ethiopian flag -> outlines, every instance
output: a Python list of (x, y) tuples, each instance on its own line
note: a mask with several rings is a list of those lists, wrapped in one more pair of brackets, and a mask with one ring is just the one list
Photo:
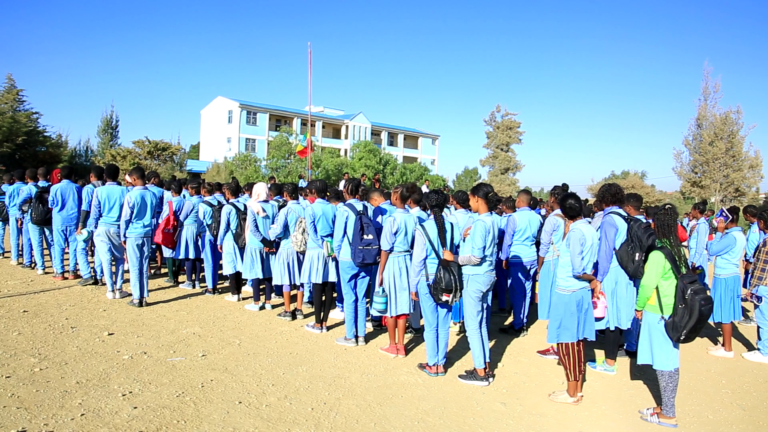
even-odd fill
[(301, 158), (306, 158), (310, 153), (311, 141), (311, 137), (309, 137), (309, 131), (304, 136), (301, 142), (297, 145), (296, 152), (297, 156)]

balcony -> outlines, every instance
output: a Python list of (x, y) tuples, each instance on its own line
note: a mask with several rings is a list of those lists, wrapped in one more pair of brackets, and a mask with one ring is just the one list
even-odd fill
[(417, 136), (411, 135), (404, 135), (403, 138), (403, 148), (405, 149), (418, 150), (419, 146), (419, 139)]

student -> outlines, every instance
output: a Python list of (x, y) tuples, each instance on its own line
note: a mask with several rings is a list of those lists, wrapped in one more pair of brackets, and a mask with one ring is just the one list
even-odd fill
[[(344, 309), (344, 301), (343, 292), (340, 274), (338, 257), (334, 257), (334, 263), (336, 275), (336, 282), (335, 286), (336, 296), (336, 306), (330, 313), (329, 318), (340, 320), (345, 320)], [(338, 210), (339, 206), (344, 204), (344, 199), (343, 192), (337, 188), (334, 187), (329, 190), (328, 195), (328, 202)], [(334, 221), (334, 227), (335, 225), (335, 219)]]
[(754, 261), (754, 255), (762, 237), (757, 219), (759, 211), (756, 205), (746, 205), (742, 211), (744, 218), (749, 225), (746, 237), (746, 245), (744, 261), (744, 274), (742, 288), (749, 289), (750, 285), (749, 281), (752, 261)]
[(392, 205), (390, 201), (385, 199), (383, 190), (373, 189), (368, 192), (368, 202), (373, 208), (372, 221), (376, 230), (380, 237), (384, 222), (387, 218), (395, 212), (396, 207)]
[[(454, 226), (458, 231), (459, 255), (468, 255), (469, 246), (464, 235), (465, 230), (471, 225), (474, 220), (475, 215), (470, 210), (469, 196), (467, 192), (462, 190), (457, 190), (451, 197), (451, 201), (454, 211), (447, 218)], [(463, 296), (458, 302), (453, 305), (451, 317), (451, 331), (458, 332), (462, 330), (464, 318), (463, 313)]]
[[(88, 223), (88, 228), (94, 231), (93, 237), (96, 254), (99, 258), (107, 289), (106, 295), (108, 299), (121, 299), (130, 295), (122, 290), (124, 277), (125, 249), (121, 241), (120, 224), (123, 206), (127, 192), (126, 188), (119, 185), (117, 181), (120, 177), (120, 168), (113, 164), (107, 164), (104, 168), (104, 176), (107, 182), (104, 186), (94, 190)], [(115, 266), (114, 273), (111, 266), (114, 260)]]
[(184, 200), (188, 200), (189, 199), (190, 195), (188, 191), (188, 187), (189, 183), (188, 184), (188, 179), (181, 179), (180, 182), (182, 186), (182, 191), (181, 196)]
[[(166, 194), (163, 188), (163, 182), (158, 172), (154, 171), (150, 171), (147, 175), (147, 188), (155, 196), (157, 201), (155, 206), (156, 210), (153, 220), (155, 228), (156, 229), (158, 225), (160, 217), (164, 207)], [(157, 266), (151, 275), (156, 276), (161, 275), (162, 263), (163, 263), (162, 250), (158, 245), (153, 243), (152, 248), (152, 256), (156, 258)]]
[[(45, 269), (43, 250), (43, 234), (48, 244), (49, 257), (53, 240), (50, 226), (41, 227), (31, 223), (31, 207), (33, 203), (34, 196), (37, 194), (38, 188), (47, 188), (51, 186), (47, 181), (47, 169), (44, 169), (44, 180), (39, 181), (38, 170), (28, 169), (26, 175), (28, 184), (20, 190), (17, 201), (17, 214), (24, 214), (23, 230), (24, 247), (28, 247), (27, 242), (27, 237), (31, 246), (34, 257), (34, 266), (37, 270), (37, 275), (44, 275)], [(21, 268), (34, 268), (27, 263), (25, 258), (25, 265)], [(26, 249), (23, 255), (27, 255)]]
[(298, 179), (299, 177), (298, 183), (298, 187), (301, 188), (306, 188), (307, 186), (307, 182), (305, 179), (305, 178), (304, 174), (299, 174)]
[(603, 216), (598, 233), (600, 240), (597, 263), (597, 279), (601, 289), (605, 296), (608, 306), (605, 318), (596, 320), (595, 324), (596, 330), (605, 330), (604, 351), (606, 358), (587, 363), (589, 368), (598, 372), (615, 375), (617, 370), (616, 360), (623, 332), (631, 327), (634, 316), (634, 306), (637, 294), (633, 283), (623, 269), (619, 266), (615, 252), (626, 239), (627, 235), (627, 223), (619, 216), (611, 213), (627, 214), (623, 209), (625, 202), (625, 194), (623, 188), (615, 183), (606, 183), (599, 188), (596, 199), (603, 205)]
[(698, 272), (699, 280), (705, 287), (709, 288), (708, 267), (709, 257), (707, 251), (707, 243), (709, 239), (710, 227), (709, 222), (705, 216), (707, 203), (706, 200), (693, 205), (691, 211), (691, 216), (695, 221), (692, 225), (688, 243), (689, 253), (689, 265), (694, 271)]
[[(100, 285), (103, 278), (102, 265), (98, 254), (94, 254), (94, 265), (92, 270), (88, 257), (88, 251), (92, 244), (92, 238), (85, 242), (77, 239), (77, 260), (79, 265), (82, 278), (78, 285), (82, 286), (95, 285)], [(89, 224), (89, 219), (95, 190), (104, 185), (104, 167), (96, 165), (91, 167), (91, 171), (89, 179), (91, 182), (82, 189), (81, 203), (79, 219), (79, 223), (76, 234), (80, 234), (82, 229), (85, 229)]]
[(179, 288), (186, 289), (201, 289), (200, 274), (202, 270), (202, 253), (200, 245), (200, 238), (204, 228), (199, 217), (199, 207), (203, 200), (201, 194), (201, 184), (197, 181), (188, 184), (188, 191), (190, 198), (185, 201), (179, 222), (180, 228), (177, 245), (175, 251), (175, 258), (181, 260), (185, 260), (186, 272), (186, 280), (184, 284), (179, 285)]
[(503, 332), (512, 332), (524, 337), (527, 333), (527, 319), (531, 297), (534, 272), (537, 266), (537, 257), (535, 244), (536, 238), (543, 221), (540, 216), (533, 212), (530, 207), (532, 196), (531, 192), (525, 189), (519, 192), (515, 204), (516, 210), (507, 221), (501, 254), (504, 269), (508, 270), (509, 290), (513, 308), (513, 321)]
[[(538, 255), (538, 268), (537, 301), (538, 319), (545, 321), (550, 319), (551, 300), (557, 284), (557, 272), (565, 234), (565, 226), (566, 220), (560, 208), (559, 200), (569, 192), (569, 185), (564, 183), (559, 186), (555, 186), (550, 190), (548, 203), (550, 211), (543, 225), (541, 237), (541, 243)], [(536, 352), (541, 357), (551, 359), (559, 359), (559, 354), (555, 344), (550, 347)]]
[[(634, 193), (626, 193), (625, 200), (624, 211), (631, 217), (637, 218), (643, 222), (647, 221), (645, 216), (642, 212), (644, 200), (640, 194)], [(637, 317), (633, 317), (631, 325), (624, 334), (624, 353), (636, 353), (637, 349), (637, 345), (640, 328), (640, 321)], [(636, 290), (639, 289), (640, 279), (633, 279), (632, 282)], [(647, 210), (655, 214), (658, 209), (655, 207), (649, 207)]]
[[(259, 311), (265, 308), (271, 311), (272, 307), (271, 301), (273, 292), (272, 277), (272, 272), (270, 264), (270, 256), (275, 253), (274, 244), (268, 237), (269, 228), (274, 222), (276, 213), (275, 208), (268, 202), (268, 187), (266, 183), (260, 182), (253, 187), (251, 200), (247, 204), (247, 215), (248, 235), (246, 239), (246, 246), (243, 259), (243, 276), (253, 293), (252, 304), (245, 305), (245, 309), (253, 311)], [(265, 282), (265, 296), (266, 304), (260, 301), (260, 289), (261, 282)]]
[(372, 181), (372, 187), (375, 189), (381, 189), (382, 187), (381, 182), (380, 173), (375, 173), (373, 178)]
[(498, 235), (497, 254), (497, 258), (495, 262), (495, 269), (496, 279), (492, 296), (497, 301), (497, 310), (493, 314), (507, 317), (511, 314), (511, 299), (509, 295), (509, 283), (508, 272), (504, 267), (504, 263), (501, 257), (505, 235), (505, 230), (508, 222), (515, 210), (515, 200), (509, 197), (502, 200), (501, 206), (502, 214), (499, 215), (494, 212), (493, 216), (499, 227)]
[(33, 260), (32, 245), (29, 228), (31, 223), (30, 220), (29, 204), (24, 205), (20, 205), (20, 200), (30, 189), (35, 191), (35, 187), (37, 178), (35, 169), (26, 169), (24, 178), (26, 183), (19, 191), (15, 201), (18, 208), (19, 222), (19, 226), (22, 236), (22, 242), (21, 246), (22, 252), (22, 269), (33, 270), (35, 267)]
[(4, 241), (6, 229), (8, 227), (10, 218), (8, 216), (10, 210), (8, 206), (7, 193), (10, 187), (13, 183), (13, 176), (10, 172), (3, 175), (3, 183), (0, 187), (0, 203), (5, 209), (6, 217), (0, 221), (0, 259), (5, 259), (5, 245)]
[[(677, 428), (675, 402), (679, 379), (680, 358), (678, 344), (672, 342), (665, 330), (664, 321), (674, 309), (677, 286), (677, 279), (671, 264), (660, 250), (654, 250), (648, 255), (644, 275), (640, 284), (636, 304), (636, 317), (641, 320), (640, 334), (638, 345), (637, 363), (651, 365), (656, 372), (661, 395), (662, 405), (641, 410), (642, 420), (658, 425)], [(654, 217), (654, 228), (657, 238), (657, 245), (669, 249), (674, 257), (681, 273), (688, 271), (686, 254), (677, 234), (677, 226), (678, 212), (672, 204), (663, 204)]]
[(373, 267), (357, 267), (352, 260), (351, 253), (351, 240), (354, 233), (354, 227), (356, 214), (351, 211), (350, 206), (354, 207), (358, 212), (362, 211), (371, 214), (370, 206), (359, 199), (360, 190), (362, 186), (359, 179), (350, 179), (345, 182), (344, 197), (347, 203), (338, 206), (334, 226), (333, 247), (335, 256), (338, 260), (340, 281), (343, 293), (345, 328), (345, 336), (335, 340), (337, 344), (350, 347), (365, 345), (366, 319), (366, 296), (373, 269)]
[(64, 279), (64, 253), (67, 245), (69, 249), (69, 274), (66, 279), (73, 280), (78, 278), (76, 271), (77, 267), (76, 250), (76, 233), (80, 206), (81, 188), (76, 184), (72, 182), (73, 170), (71, 166), (61, 166), (60, 171), (61, 182), (51, 188), (49, 196), (49, 205), (52, 210), (52, 226), (54, 238), (54, 261), (53, 265), (55, 273), (52, 279), (60, 281)]
[(215, 182), (214, 185), (214, 192), (213, 196), (223, 205), (227, 205), (227, 201), (224, 195), (223, 190), (223, 184), (219, 182)]
[(132, 298), (127, 304), (133, 307), (147, 307), (149, 257), (154, 226), (153, 223), (156, 201), (154, 194), (147, 189), (145, 181), (145, 170), (140, 166), (136, 166), (128, 173), (134, 188), (126, 195), (122, 212), (120, 226), (120, 234), (123, 245), (126, 249), (129, 266), (130, 282)]
[(488, 386), (495, 376), (490, 369), (490, 349), (488, 335), (488, 323), (490, 316), (491, 298), (490, 294), (494, 281), (494, 264), (497, 253), (497, 240), (498, 227), (490, 211), (498, 206), (500, 199), (490, 184), (480, 183), (472, 188), (469, 194), (470, 206), (477, 215), (471, 227), (467, 241), (467, 255), (455, 255), (448, 250), (443, 250), (443, 258), (450, 261), (457, 261), (462, 267), (465, 324), (474, 367), (457, 378), (464, 383), (480, 386)]
[(22, 215), (20, 212), (20, 208), (17, 204), (20, 193), (25, 186), (24, 180), (25, 174), (23, 170), (17, 170), (13, 172), (13, 181), (8, 188), (6, 194), (6, 201), (9, 217), (11, 256), (10, 265), (19, 265), (19, 251), (22, 246), (21, 242), (23, 238), (22, 225)]
[[(301, 284), (301, 274), (302, 256), (294, 250), (290, 237), (295, 230), (299, 218), (304, 218), (305, 214), (304, 208), (298, 202), (298, 186), (292, 183), (282, 184), (283, 198), (286, 204), (279, 212), (274, 223), (268, 233), (271, 240), (281, 240), (280, 246), (272, 267), (273, 283), (277, 286), (282, 288), (282, 294), (284, 302), (284, 310), (277, 317), (283, 320), (291, 321), (295, 319), (304, 319), (303, 306), (304, 285)], [(296, 310), (291, 310), (291, 290), (295, 286), (297, 290)]]
[(205, 295), (215, 295), (217, 291), (219, 266), (221, 261), (221, 255), (218, 250), (217, 241), (211, 230), (214, 222), (214, 216), (213, 209), (220, 205), (218, 200), (213, 196), (214, 190), (214, 183), (207, 182), (202, 185), (201, 191), (203, 198), (203, 202), (198, 207), (198, 217), (201, 223), (203, 232), (201, 239), (201, 251), (204, 267), (206, 283)]
[(346, 182), (349, 181), (349, 174), (348, 172), (344, 172), (343, 175), (343, 177), (339, 184), (338, 189), (342, 191), (344, 191), (346, 186)]
[(732, 206), (727, 209), (731, 215), (731, 219), (727, 224), (722, 219), (718, 219), (717, 232), (714, 240), (708, 244), (707, 248), (709, 256), (716, 257), (714, 267), (714, 275), (711, 290), (711, 295), (714, 302), (714, 308), (710, 321), (714, 323), (720, 323), (724, 342), (708, 349), (708, 354), (718, 357), (729, 358), (734, 358), (732, 346), (733, 322), (740, 320), (742, 315), (741, 296), (741, 262), (747, 242), (742, 230), (738, 225), (741, 209), (736, 206)]
[(327, 254), (326, 249), (332, 250), (333, 232), (337, 208), (326, 200), (328, 187), (325, 180), (314, 180), (309, 182), (307, 188), (310, 198), (315, 201), (305, 210), (305, 216), (308, 234), (308, 240), (307, 249), (302, 267), (301, 282), (312, 285), (315, 314), (315, 322), (306, 325), (305, 329), (314, 333), (327, 333), (327, 322), (334, 303), (333, 295), (337, 279), (336, 260)]
[(276, 183), (277, 183), (276, 178), (275, 176), (269, 176), (268, 179), (268, 184), (270, 185)]
[(455, 225), (443, 217), (443, 212), (447, 205), (450, 196), (439, 190), (434, 190), (425, 195), (424, 199), (430, 211), (430, 218), (415, 230), (415, 235), (411, 266), (409, 276), (409, 284), (412, 299), (419, 301), (424, 321), (424, 341), (426, 346), (427, 358), (426, 363), (418, 363), (417, 368), (431, 377), (445, 376), (446, 372), (445, 367), (448, 345), (451, 310), (451, 305), (446, 303), (436, 303), (430, 292), (427, 283), (433, 281), (440, 259), (442, 250), (455, 251), (459, 240), (459, 233)]
[(399, 185), (393, 189), (392, 200), (397, 209), (384, 223), (380, 242), (381, 256), (378, 272), (376, 287), (382, 287), (388, 298), (387, 310), (383, 315), (387, 317), (386, 324), (389, 337), (389, 345), (379, 351), (391, 357), (406, 357), (404, 343), (406, 320), (413, 311), (413, 307), (408, 280), (416, 220), (405, 208), (405, 204), (408, 200), (408, 196), (405, 186)]
[(222, 187), (225, 197), (229, 204), (225, 205), (221, 213), (221, 222), (217, 242), (219, 251), (222, 255), (222, 265), (223, 275), (229, 277), (230, 294), (224, 298), (228, 301), (237, 302), (241, 301), (242, 284), (243, 258), (244, 250), (239, 247), (235, 239), (235, 233), (240, 222), (238, 212), (245, 212), (245, 204), (236, 201), (237, 190), (237, 186), (229, 183)]
[(752, 265), (752, 276), (750, 279), (750, 288), (746, 295), (748, 300), (755, 304), (755, 310), (754, 314), (756, 323), (758, 327), (758, 334), (757, 349), (746, 353), (742, 353), (742, 357), (750, 361), (760, 363), (768, 363), (768, 305), (762, 304), (768, 297), (768, 236), (764, 236), (768, 233), (768, 211), (764, 210), (758, 214), (757, 218), (759, 228), (764, 237), (756, 249)]
[(567, 390), (550, 393), (549, 398), (552, 402), (579, 405), (583, 399), (582, 389), (585, 370), (584, 347), (584, 340), (595, 341), (595, 323), (592, 304), (592, 299), (597, 297), (601, 287), (592, 273), (598, 255), (598, 236), (595, 230), (583, 217), (583, 203), (580, 197), (574, 193), (566, 193), (559, 199), (559, 207), (567, 221), (565, 229), (566, 236), (562, 243), (557, 271), (555, 288), (552, 294), (550, 309), (550, 318), (547, 328), (547, 343), (556, 344), (559, 361), (564, 369), (567, 382)]
[(604, 206), (602, 202), (596, 199), (592, 205), (593, 214), (591, 224), (594, 229), (599, 233), (600, 232), (600, 228), (604, 214)]
[(407, 191), (409, 195), (409, 199), (407, 203), (407, 209), (409, 209), (410, 213), (417, 217), (417, 223), (420, 224), (424, 222), (428, 219), (428, 215), (421, 209), (422, 199), (424, 193), (415, 183), (411, 183), (406, 185)]

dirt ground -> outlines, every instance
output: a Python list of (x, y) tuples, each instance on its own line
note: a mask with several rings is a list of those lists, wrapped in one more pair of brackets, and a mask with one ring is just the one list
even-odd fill
[[(315, 335), (300, 328), (308, 321), (285, 322), (274, 318), (281, 308), (256, 313), (243, 310), (244, 303), (237, 304), (164, 285), (161, 278), (150, 281), (150, 308), (137, 309), (126, 306), (126, 300), (107, 300), (104, 287), (80, 287), (71, 281), (59, 282), (10, 265), (8, 259), (0, 261), (0, 430), (98, 431), (213, 430), (252, 431), (260, 430), (323, 431), (372, 430), (401, 431), (651, 431), (658, 427), (639, 421), (638, 409), (655, 405), (649, 386), (657, 392), (654, 372), (625, 358), (619, 360), (619, 375), (611, 376), (587, 372), (584, 403), (579, 407), (556, 405), (547, 399), (548, 392), (564, 389), (564, 373), (555, 361), (538, 358), (534, 351), (545, 347), (546, 324), (534, 323), (528, 336), (517, 340), (496, 332), (504, 317), (494, 317), (491, 334), (493, 359), (497, 363), (497, 380), (487, 388), (467, 386), (455, 378), (462, 371), (472, 366), (466, 337), (451, 335), (446, 378), (431, 378), (415, 369), (426, 358), (422, 339), (411, 340), (407, 359), (389, 359), (376, 351), (386, 343), (386, 334), (376, 332), (366, 347), (346, 348), (335, 345), (334, 339), (343, 335), (343, 323), (333, 322), (329, 334)], [(681, 382), (678, 397), (678, 418), (683, 431), (768, 431), (768, 366), (748, 362), (740, 357), (756, 339), (756, 327), (738, 327), (735, 359), (713, 358), (705, 352), (710, 343), (705, 337), (682, 348)], [(588, 346), (587, 358), (601, 355), (600, 340)]]

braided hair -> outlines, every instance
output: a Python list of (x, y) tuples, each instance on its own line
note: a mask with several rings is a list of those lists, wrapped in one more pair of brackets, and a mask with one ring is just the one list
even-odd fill
[(443, 214), (444, 210), (448, 203), (448, 195), (440, 190), (433, 190), (424, 195), (423, 200), (429, 208), (434, 218), (437, 229), (438, 237), (445, 250), (449, 248), (446, 237), (446, 231), (445, 220)]
[(760, 230), (763, 230), (768, 229), (768, 210), (762, 210), (757, 216), (758, 226)]
[(559, 206), (559, 202), (561, 197), (570, 192), (570, 187), (566, 182), (561, 185), (557, 185), (552, 187), (549, 193), (550, 198), (554, 199), (554, 203)]
[(658, 242), (669, 249), (675, 257), (682, 272), (685, 272), (689, 270), (687, 257), (678, 235), (678, 220), (679, 214), (675, 206), (671, 202), (660, 206), (654, 216), (654, 230), (656, 234)]

